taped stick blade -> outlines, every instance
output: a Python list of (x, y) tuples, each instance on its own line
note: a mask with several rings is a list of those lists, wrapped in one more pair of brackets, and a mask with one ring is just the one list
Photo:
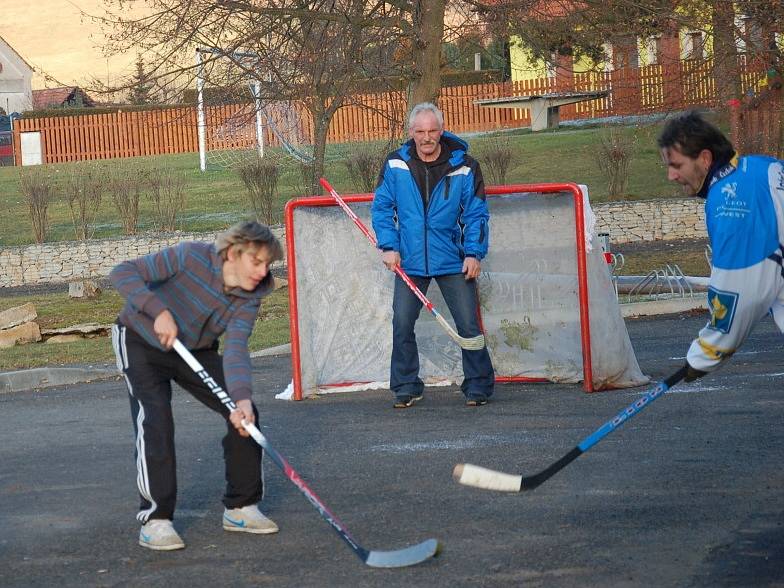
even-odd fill
[(465, 485), (483, 489), (505, 492), (520, 492), (522, 484), (522, 476), (505, 473), (470, 464), (457, 464), (454, 469), (453, 476), (459, 483)]

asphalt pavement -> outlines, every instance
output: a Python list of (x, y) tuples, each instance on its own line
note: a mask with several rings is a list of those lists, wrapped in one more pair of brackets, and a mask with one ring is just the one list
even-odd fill
[[(371, 587), (450, 586), (654, 586), (659, 587), (784, 586), (784, 473), (780, 466), (784, 450), (784, 360), (781, 336), (767, 319), (725, 368), (697, 382), (677, 386), (533, 492), (505, 495), (459, 486), (450, 477), (455, 463), (468, 462), (514, 473), (535, 474), (644, 393), (650, 387), (586, 394), (577, 385), (501, 385), (488, 406), (467, 409), (457, 388), (428, 389), (424, 400), (410, 409), (393, 411), (389, 391), (335, 394), (301, 402), (274, 400), (292, 378), (287, 354), (254, 358), (255, 399), (262, 413), (261, 431), (367, 549), (398, 549), (434, 536), (444, 546), (439, 557), (409, 569), (381, 570), (365, 566), (331, 529), (291, 482), (266, 458), (264, 511), (282, 527), (278, 535), (254, 536), (221, 531), (223, 476), (220, 419), (180, 390), (175, 390), (179, 491), (175, 525), (188, 545), (184, 551), (161, 553), (139, 548), (132, 432), (125, 385), (114, 377), (93, 382), (0, 394), (0, 586), (366, 586)], [(686, 346), (706, 318), (704, 314), (687, 313), (626, 321), (642, 371), (659, 380), (682, 366)]]

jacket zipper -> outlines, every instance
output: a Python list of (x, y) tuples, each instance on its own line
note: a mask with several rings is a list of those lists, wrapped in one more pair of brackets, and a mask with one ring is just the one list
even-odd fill
[(424, 207), (424, 243), (425, 265), (425, 274), (429, 276), (428, 236), (428, 215), (430, 196), (430, 187), (429, 183), (430, 175), (429, 168), (425, 165), (425, 184)]

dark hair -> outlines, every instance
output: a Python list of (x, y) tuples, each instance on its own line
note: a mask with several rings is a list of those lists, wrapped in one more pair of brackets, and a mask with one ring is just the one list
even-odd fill
[(269, 227), (255, 221), (240, 221), (216, 237), (215, 245), (219, 254), (226, 260), (229, 247), (236, 245), (240, 252), (244, 251), (248, 246), (257, 247), (266, 246), (273, 261), (280, 260), (284, 257), (282, 246)]
[(691, 110), (676, 116), (666, 123), (657, 141), (659, 149), (675, 148), (684, 155), (694, 159), (705, 149), (709, 150), (712, 154), (714, 162), (726, 162), (730, 160), (735, 152), (733, 145), (719, 129), (704, 119), (697, 111)]

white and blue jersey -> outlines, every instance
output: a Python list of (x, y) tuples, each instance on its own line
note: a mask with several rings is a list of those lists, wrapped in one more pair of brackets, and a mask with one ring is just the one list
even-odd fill
[(708, 296), (711, 318), (690, 346), (686, 360), (694, 369), (711, 372), (739, 348), (758, 321), (770, 312), (780, 330), (784, 333), (784, 271), (781, 266), (784, 240), (784, 165), (780, 160), (762, 156), (745, 156), (720, 167), (706, 180), (709, 184), (705, 206), (706, 226), (712, 250), (712, 265)]

